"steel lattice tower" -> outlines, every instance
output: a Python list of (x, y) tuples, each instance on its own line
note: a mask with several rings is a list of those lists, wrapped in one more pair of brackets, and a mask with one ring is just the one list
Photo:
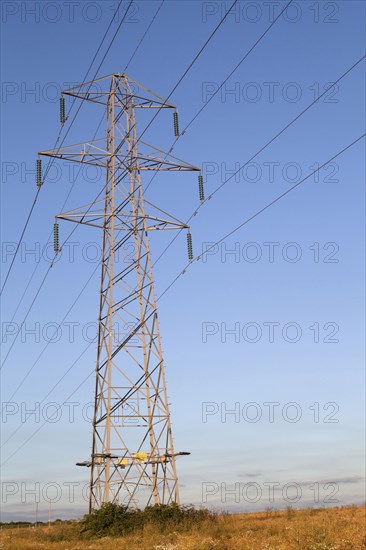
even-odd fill
[[(61, 122), (65, 123), (64, 94), (105, 105), (107, 124), (104, 138), (40, 153), (44, 155), (75, 162), (95, 165), (104, 168), (106, 173), (104, 197), (100, 200), (68, 212), (57, 215), (56, 218), (100, 228), (103, 232), (100, 290), (99, 320), (92, 450), (91, 459), (77, 464), (90, 467), (90, 510), (99, 508), (104, 502), (119, 502), (131, 507), (143, 507), (150, 504), (179, 502), (179, 496), (175, 457), (180, 454), (174, 451), (166, 384), (149, 243), (149, 231), (188, 228), (188, 246), (191, 247), (189, 227), (144, 199), (141, 172), (149, 170), (187, 171), (199, 169), (149, 145), (138, 138), (135, 115), (138, 108), (174, 108), (175, 131), (178, 136), (177, 116), (174, 106), (124, 74), (113, 74), (65, 91), (61, 97)], [(126, 263), (119, 265), (116, 261), (116, 256), (125, 251)], [(58, 239), (58, 221), (55, 225), (55, 251), (59, 250)], [(115, 324), (127, 327), (127, 333), (115, 332)], [(97, 81), (98, 91), (91, 91)], [(39, 186), (43, 182), (38, 175)]]

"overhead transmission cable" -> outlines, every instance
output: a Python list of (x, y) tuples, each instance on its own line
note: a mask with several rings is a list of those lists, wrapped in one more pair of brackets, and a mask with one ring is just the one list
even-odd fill
[[(42, 186), (39, 186), (29, 212), (18, 242), (11, 262), (3, 284), (0, 292), (0, 296), (2, 295), (15, 261), (22, 241), (30, 220)], [(94, 56), (85, 75), (81, 85), (83, 85), (98, 54), (122, 3), (122, 0), (120, 0), (116, 9)], [(111, 42), (97, 70), (97, 73), (110, 49), (111, 46), (120, 28), (126, 17), (133, 0), (131, 0), (124, 15), (121, 20), (116, 32), (113, 37)], [(78, 109), (65, 134), (58, 148), (58, 151), (60, 149), (74, 122), (80, 110), (82, 103), (80, 103)], [(54, 161), (53, 158), (48, 161), (43, 179), (44, 181)], [(63, 126), (61, 126), (55, 144), (54, 149), (56, 148), (61, 136)], [(66, 117), (69, 116), (75, 102), (76, 98), (74, 98)]]
[(234, 0), (234, 1), (224, 15), (218, 24), (207, 39), (194, 58), (188, 66), (182, 75), (178, 80), (169, 94), (165, 99), (164, 103), (159, 107), (154, 115), (151, 119), (142, 133), (136, 142), (140, 141), (143, 136), (154, 121), (160, 112), (166, 104), (177, 88), (181, 83), (192, 67), (201, 55), (207, 46), (221, 26), (225, 21), (227, 17), (234, 7), (239, 0)]
[[(334, 155), (315, 169), (302, 179), (256, 212), (214, 243), (206, 250), (206, 254), (213, 247), (218, 245), (251, 221), (267, 210), (273, 205), (277, 203), (307, 180), (318, 172), (328, 164), (333, 161), (360, 141), (366, 137), (366, 132), (344, 147)], [(202, 255), (197, 255), (193, 260), (186, 265), (160, 295), (157, 299), (157, 302), (166, 294), (193, 263), (194, 260), (198, 260), (202, 258)], [(47, 422), (46, 421), (2, 463), (2, 467), (21, 450), (40, 430)], [(87, 376), (68, 397), (62, 404), (66, 403), (76, 392), (94, 373), (93, 371), (87, 375)], [(89, 345), (79, 357), (81, 357), (87, 350), (91, 346)]]
[[(213, 196), (231, 179), (244, 167), (272, 143), (281, 135), (316, 103), (336, 84), (338, 83), (365, 59), (366, 55), (364, 55), (358, 60), (335, 81), (328, 87), (312, 102), (287, 124), (276, 134), (247, 161), (233, 174), (215, 189), (213, 193), (203, 202), (206, 203)], [(179, 231), (162, 252), (153, 264), (153, 267), (160, 260), (177, 237), (180, 231)], [(202, 202), (192, 214), (187, 221), (186, 224), (191, 220), (197, 211), (203, 205)], [(320, 170), (323, 167), (319, 167)], [(188, 124), (190, 125), (192, 121)]]
[(267, 204), (222, 237), (206, 249), (204, 254), (200, 254), (194, 257), (173, 280), (171, 284), (164, 290), (157, 300), (161, 299), (175, 283), (180, 278), (192, 264), (195, 261), (200, 260), (202, 256), (214, 247), (221, 243), (251, 221), (270, 208), (270, 207), (278, 202), (327, 165), (363, 139), (365, 138), (366, 134), (365, 132), (339, 151), (332, 157), (319, 166), (295, 184)]
[[(23, 326), (40, 292), (51, 269), (52, 268), (57, 257), (57, 253), (54, 253), (54, 255), (47, 270), (34, 298), (24, 318), (12, 343), (4, 360), (1, 365), (0, 372), (4, 366), (7, 359), (18, 337), (21, 332)], [(64, 317), (62, 322), (64, 321), (71, 310), (74, 306), (94, 274), (97, 269), (95, 269), (91, 276), (88, 278), (87, 282), (83, 287), (81, 291), (67, 313)], [(105, 186), (101, 188), (101, 189), (98, 195), (94, 201), (89, 205), (86, 211), (83, 215), (81, 219), (81, 223), (92, 207), (97, 201), (100, 195), (103, 193)], [(24, 382), (35, 365), (33, 364), (16, 389), (9, 400), (13, 398)], [(78, 227), (79, 224), (76, 224), (72, 229), (67, 237), (63, 242), (60, 248), (61, 251), (63, 247), (67, 243)], [(44, 349), (41, 353), (41, 356), (43, 353)], [(57, 332), (57, 329), (54, 331)], [(38, 362), (39, 356), (37, 360)]]
[[(161, 9), (165, 0), (162, 0), (158, 8), (138, 44), (125, 67), (125, 72), (132, 61), (138, 50), (141, 46), (157, 16)], [(39, 266), (38, 262), (28, 282), (12, 317), (11, 322), (12, 322), (21, 304), (33, 278)], [(106, 36), (113, 20), (112, 18), (111, 22), (94, 57), (84, 78), (83, 83), (84, 83), (86, 79), (94, 60), (100, 49), (100, 47)], [(72, 187), (60, 210), (63, 210), (71, 193)], [(49, 242), (52, 236), (53, 231), (52, 230), (48, 238), (47, 243)], [(81, 171), (81, 166), (75, 179), (76, 181)], [(99, 129), (100, 125), (97, 130), (92, 139), (94, 140)], [(56, 148), (59, 139), (58, 137), (54, 148)], [(121, 0), (116, 12), (117, 13), (122, 0)], [(74, 96), (72, 106), (76, 100)], [(66, 116), (68, 117), (71, 109), (70, 109)], [(105, 116), (103, 113), (101, 123)], [(46, 168), (46, 174), (47, 172), (47, 166)], [(19, 240), (22, 241), (22, 238)]]
[[(54, 259), (53, 259), (42, 280), (41, 285), (38, 289), (35, 297), (32, 302), (30, 307), (27, 312), (26, 316), (21, 325), (11, 347), (8, 352), (0, 368), (1, 371), (7, 359), (25, 321), (30, 312), (41, 289), (54, 263)], [(126, 17), (133, 0), (130, 0), (128, 7), (118, 26), (104, 55), (94, 75), (93, 80), (95, 79), (111, 47), (118, 32)], [(79, 106), (58, 148), (59, 151), (75, 120), (82, 106), (83, 102), (80, 102)], [(8, 278), (18, 250), (21, 242), (20, 240), (17, 247), (10, 266), (6, 279)], [(53, 157), (47, 166), (43, 181), (46, 177), (47, 173), (47, 168), (51, 166), (54, 161)], [(75, 179), (64, 203), (65, 206), (67, 200), (71, 193), (76, 180)], [(111, 22), (112, 22), (122, 1), (121, 0), (114, 15)], [(93, 81), (89, 84), (88, 91), (89, 91)], [(37, 197), (40, 190), (40, 187), (37, 192)], [(27, 224), (30, 218), (29, 215), (27, 222)], [(3, 287), (4, 288), (6, 282), (5, 280)], [(24, 236), (25, 228), (22, 234)], [(88, 69), (87, 75), (90, 69)], [(37, 269), (37, 265), (35, 269)]]
[[(192, 213), (185, 223), (187, 225), (203, 206), (214, 197), (219, 190), (220, 190), (233, 178), (279, 137), (325, 95), (337, 84), (363, 61), (366, 57), (366, 55), (363, 55), (335, 81), (333, 82), (305, 108), (287, 124), (269, 140), (254, 154), (229, 177), (222, 182), (219, 186), (215, 188), (213, 192), (209, 194), (207, 198), (200, 202), (197, 207)], [(161, 258), (175, 241), (178, 237), (182, 230), (180, 228), (171, 240), (155, 261), (153, 265), (157, 264)], [(196, 116), (196, 114), (186, 127), (186, 129), (191, 125)], [(154, 175), (147, 186), (145, 192), (153, 180)]]
[[(40, 264), (40, 260), (36, 265), (30, 277), (21, 297), (17, 305), (10, 322), (13, 322), (14, 318), (26, 294), (29, 287), (38, 268)], [(77, 180), (80, 174), (82, 169), (82, 165), (81, 165), (74, 179), (73, 185), (69, 191), (65, 200), (60, 210), (62, 212), (69, 198), (72, 191), (73, 187)], [(98, 132), (102, 122), (105, 116), (104, 112), (102, 118), (93, 137), (93, 141), (94, 140)], [(45, 247), (49, 243), (53, 234), (53, 230), (52, 229), (49, 235)], [(53, 258), (51, 261), (55, 260)], [(70, 238), (71, 234), (70, 236), (67, 238)]]
[[(294, 0), (290, 0), (285, 6), (282, 10), (244, 55), (236, 65), (218, 87), (215, 92), (210, 95), (210, 97), (204, 104), (197, 112), (179, 135), (175, 139), (169, 149), (168, 155), (172, 152), (176, 144), (181, 137), (186, 134), (188, 129), (217, 94), (236, 71), (253, 51), (256, 47), (263, 39), (280, 18)], [(146, 187), (144, 193), (147, 191), (158, 172), (155, 172), (150, 181)]]
[[(0, 465), (3, 466), (16, 454), (50, 421), (46, 420), (37, 428), (37, 430), (30, 435), (5, 461)], [(80, 383), (65, 400), (61, 405), (64, 405), (69, 402), (69, 400), (78, 390), (90, 377), (94, 372), (89, 374), (88, 374), (86, 378)], [(86, 349), (82, 352), (74, 363), (69, 370), (71, 369), (87, 350), (91, 346), (91, 342)], [(24, 424), (20, 424), (16, 431), (9, 437), (7, 441), (9, 441), (19, 430)], [(43, 403), (47, 396), (46, 397), (39, 403)], [(59, 384), (57, 383), (55, 387)]]
[[(238, 171), (239, 171), (256, 156), (261, 152), (290, 126), (315, 103), (333, 87), (337, 83), (345, 76), (363, 60), (366, 56), (363, 56), (349, 69), (336, 81), (330, 86), (321, 94), (306, 108), (277, 134), (263, 147), (246, 163), (240, 167)], [(244, 60), (247, 56), (246, 54), (239, 63), (229, 75), (223, 82), (220, 87), (216, 90), (215, 95), (235, 71), (238, 67)], [(185, 131), (192, 123), (202, 111), (205, 108), (206, 104), (205, 104), (189, 123), (181, 135), (183, 135)], [(233, 177), (236, 175), (234, 173), (230, 178), (221, 184), (210, 196), (207, 200), (208, 200), (224, 185)], [(174, 239), (171, 241), (158, 258), (153, 265), (154, 265), (160, 260), (162, 256), (177, 237), (177, 234)], [(198, 209), (196, 209), (189, 219), (188, 222), (194, 216)], [(269, 29), (269, 28), (261, 35), (262, 39), (263, 37)], [(258, 39), (254, 45), (258, 44), (259, 40)], [(198, 208), (200, 208), (203, 204), (201, 203)], [(251, 51), (255, 48), (253, 46), (250, 51)], [(275, 19), (271, 26), (275, 23)], [(284, 8), (287, 9), (288, 5)], [(76, 302), (74, 302), (73, 307)], [(151, 179), (149, 184), (150, 186)], [(88, 279), (87, 285), (89, 281)], [(86, 284), (83, 289), (84, 290)]]
[(135, 56), (137, 52), (145, 38), (154, 22), (160, 11), (165, 1), (166, 0), (162, 0), (155, 13), (153, 17), (143, 35), (135, 49), (125, 67), (123, 72), (126, 72), (128, 68)]
[[(169, 98), (177, 88), (207, 46), (230, 12), (237, 2), (239, 0), (234, 0), (234, 1), (224, 15), (218, 24), (212, 32), (201, 48), (177, 82), (164, 103), (165, 105)], [(101, 62), (98, 67), (94, 77), (95, 78), (111, 46), (116, 35), (128, 12), (128, 10), (133, 0), (131, 1), (119, 26)], [(138, 140), (139, 141), (148, 128), (158, 115), (162, 108), (161, 106), (150, 121), (141, 135)], [(3, 367), (20, 332), (20, 328), (7, 354), (1, 368)], [(37, 297), (53, 264), (53, 261), (49, 267), (39, 289), (37, 290)], [(26, 316), (21, 325), (22, 327), (34, 304), (35, 298), (32, 302), (31, 306), (28, 310)], [(83, 102), (81, 102), (78, 110), (72, 122), (73, 123), (78, 113)], [(59, 150), (68, 132), (64, 136), (63, 140), (58, 149)], [(92, 80), (89, 85), (89, 90), (93, 82)]]
[[(31, 304), (24, 319), (23, 320), (8, 352), (0, 368), (1, 371), (15, 343), (27, 318), (40, 291), (51, 268), (52, 268), (57, 256), (56, 252), (47, 271), (35, 298), (34, 299)], [(86, 211), (81, 218), (81, 220), (71, 231), (60, 247), (60, 251), (64, 247), (85, 217), (89, 212), (92, 207), (97, 201), (99, 197), (103, 192), (105, 188), (105, 186), (100, 189), (99, 194), (93, 202), (88, 207)], [(63, 323), (79, 299), (89, 283), (97, 271), (99, 265), (97, 265), (95, 269), (89, 277), (79, 293), (63, 318), (60, 324)], [(12, 400), (27, 378), (48, 346), (50, 342), (48, 342), (43, 349), (36, 360), (24, 376), (11, 396), (8, 401)], [(57, 327), (52, 337), (52, 338), (57, 335)]]
[[(24, 318), (6, 355), (0, 367), (0, 371), (2, 370), (13, 347), (14, 346), (19, 335), (37, 298), (41, 289), (45, 283), (47, 277), (56, 260), (57, 254), (55, 253), (47, 269), (39, 287), (34, 298), (31, 303)], [(11, 322), (12, 322), (19, 307), (33, 278), (35, 273), (40, 265), (40, 262), (38, 262), (35, 267), (21, 298), (13, 315)], [(61, 209), (62, 210), (66, 203), (74, 185), (75, 185), (82, 168), (81, 165), (75, 178), (72, 186), (65, 200)], [(63, 243), (62, 247), (67, 243), (78, 226), (76, 225), (69, 234)], [(102, 118), (95, 132), (93, 139), (94, 139), (98, 132), (102, 122), (104, 118), (104, 112)], [(90, 206), (87, 213), (91, 207), (97, 200), (101, 194), (104, 188), (102, 188), (99, 194)], [(46, 244), (50, 241), (53, 231), (51, 231)], [(24, 378), (22, 382), (24, 382)]]
[[(276, 139), (296, 121), (316, 103), (336, 84), (347, 75), (360, 63), (365, 59), (366, 55), (364, 55), (348, 69), (334, 82), (328, 87), (312, 102), (291, 121), (286, 125), (247, 161), (233, 174), (215, 189), (213, 193), (202, 203), (197, 208), (187, 220), (187, 225), (197, 212), (199, 208), (209, 200), (231, 179), (250, 162)], [(181, 231), (181, 229), (168, 244), (153, 264), (153, 266), (159, 261), (173, 243)], [(23, 378), (17, 390), (23, 384), (24, 380)], [(35, 364), (33, 364), (30, 370), (32, 370)], [(100, 192), (98, 196), (94, 202), (99, 198)], [(86, 285), (83, 288), (84, 291)], [(26, 376), (28, 376), (28, 372)]]

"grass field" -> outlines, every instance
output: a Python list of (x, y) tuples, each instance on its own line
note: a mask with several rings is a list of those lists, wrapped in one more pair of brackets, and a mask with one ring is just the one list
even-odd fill
[(351, 506), (338, 508), (274, 511), (236, 515), (220, 515), (215, 518), (186, 529), (179, 527), (172, 532), (164, 531), (152, 525), (147, 525), (140, 531), (121, 537), (89, 538), (85, 533), (81, 534), (81, 522), (63, 522), (35, 528), (31, 526), (18, 527), (3, 525), (1, 529), (0, 544), (1, 550), (36, 549), (82, 550), (86, 549), (121, 550), (256, 550), (286, 549), (301, 550), (366, 550), (365, 515), (366, 507)]

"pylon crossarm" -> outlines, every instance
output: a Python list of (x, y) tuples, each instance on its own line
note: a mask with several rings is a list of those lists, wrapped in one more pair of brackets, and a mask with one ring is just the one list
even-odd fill
[[(132, 95), (123, 95), (116, 93), (117, 106), (124, 112), (126, 109), (126, 103), (133, 97), (135, 103), (134, 108), (144, 108), (163, 109), (161, 108), (175, 109), (174, 105), (162, 101), (154, 100), (142, 96)], [(74, 97), (83, 101), (88, 101), (104, 105), (108, 104), (109, 92), (98, 92), (88, 91), (82, 92), (64, 91), (63, 95)]]
[[(138, 222), (138, 226), (133, 229), (131, 228), (131, 224), (134, 219), (133, 215), (124, 216), (124, 220), (121, 216), (116, 216), (112, 213), (95, 213), (85, 212), (83, 213), (66, 215), (60, 214), (56, 216), (57, 219), (90, 226), (95, 227), (100, 229), (104, 229), (103, 219), (108, 218), (115, 217), (117, 221), (115, 224), (115, 230), (120, 231), (125, 231), (129, 232), (134, 231), (142, 231), (165, 230), (180, 229), (189, 228), (186, 224), (174, 222), (147, 215), (139, 218)], [(142, 223), (145, 222), (157, 222), (150, 225)], [(94, 223), (98, 221), (101, 223)]]
[(148, 170), (157, 171), (199, 171), (199, 169), (191, 165), (185, 164), (187, 163), (182, 164), (157, 157), (146, 155), (141, 154), (137, 159), (132, 159), (132, 161), (127, 167), (128, 170), (138, 171), (142, 170), (144, 171)]
[[(67, 217), (69, 216), (58, 215), (57, 218), (58, 219), (75, 223), (89, 226), (94, 227), (99, 229), (103, 229), (103, 224), (94, 223), (94, 221), (96, 221), (101, 218), (95, 218), (92, 220), (86, 221), (83, 219), (77, 219), (72, 217), (72, 216)], [(84, 213), (84, 217), (88, 216)]]
[[(151, 456), (153, 456), (156, 449), (158, 449), (158, 445), (161, 438), (164, 432), (165, 425), (162, 429), (159, 435), (155, 439), (154, 444), (151, 448)], [(149, 431), (147, 431), (138, 449), (137, 453), (139, 453), (145, 442), (149, 433)], [(146, 463), (145, 466), (142, 470), (139, 480), (139, 483), (142, 479), (143, 474), (147, 467)], [(130, 467), (129, 465), (129, 470), (131, 470), (132, 466), (136, 465), (138, 469), (141, 465), (137, 462), (136, 464), (131, 463)], [(137, 490), (138, 484), (136, 484), (134, 491), (134, 492)], [(121, 487), (119, 487), (118, 491), (120, 491)], [(174, 467), (173, 470), (174, 472)]]
[[(138, 221), (138, 225), (140, 225), (140, 221), (142, 226), (136, 228), (137, 231), (144, 231), (168, 229), (179, 229), (188, 228), (188, 226), (182, 222), (172, 220), (168, 220), (154, 216), (148, 215), (143, 216), (139, 216), (137, 219)], [(123, 216), (127, 221), (131, 224), (134, 219), (135, 221), (137, 217), (132, 214), (127, 214)], [(154, 225), (150, 225), (142, 222), (158, 222)], [(128, 227), (122, 227), (121, 230), (128, 230)]]
[[(175, 109), (176, 107), (174, 105), (167, 103), (163, 100), (152, 100), (148, 98), (134, 94), (133, 96), (134, 102), (134, 108), (170, 108)], [(121, 97), (122, 101), (123, 108), (125, 108), (126, 102), (131, 96), (126, 95)], [(118, 93), (117, 98), (119, 99)]]
[(107, 101), (103, 101), (99, 100), (99, 98), (104, 96), (105, 94), (98, 92), (88, 92), (80, 93), (68, 92), (64, 91), (63, 94), (68, 96), (87, 101), (89, 101), (100, 104), (105, 105)]
[(185, 226), (185, 225), (182, 221), (175, 217), (174, 217), (170, 214), (164, 210), (158, 207), (154, 204), (145, 199), (144, 200), (145, 204), (149, 205), (152, 209), (154, 209), (168, 217), (172, 220), (173, 220), (179, 224)]
[[(138, 153), (129, 150), (128, 141), (125, 136), (114, 150), (109, 150), (107, 142), (104, 138), (65, 146), (52, 150), (43, 151), (38, 153), (39, 155), (51, 157), (69, 161), (82, 163), (100, 166), (106, 168), (114, 156), (126, 170), (166, 170), (189, 171), (200, 171), (200, 168), (188, 163), (181, 159), (154, 147), (145, 142), (140, 142), (142, 147)], [(156, 154), (151, 154), (145, 151), (151, 151)]]
[[(120, 93), (121, 96), (123, 109), (133, 98), (134, 108), (144, 107), (153, 108), (176, 108), (174, 104), (169, 103), (164, 99), (141, 84), (126, 75), (118, 73), (99, 78), (68, 89), (63, 91), (61, 95), (66, 95), (76, 97), (82, 100), (86, 100), (107, 105), (111, 94), (111, 82), (114, 78), (114, 94), (117, 100)], [(127, 78), (133, 87), (126, 91), (125, 82)], [(145, 95), (134, 93), (134, 88), (140, 89), (147, 93)], [(103, 81), (106, 85), (105, 91), (101, 88)], [(105, 98), (104, 101), (97, 101), (101, 97)], [(99, 89), (95, 90), (91, 89), (97, 85)], [(122, 91), (121, 87), (125, 88)]]
[(164, 103), (165, 105), (169, 105), (170, 107), (175, 109), (177, 107), (176, 106), (172, 104), (168, 104), (166, 99), (163, 98), (139, 82), (130, 77), (128, 77), (129, 81), (134, 85), (143, 90), (149, 94), (153, 97)]
[(39, 152), (39, 155), (75, 162), (100, 166), (105, 168), (107, 166), (108, 158), (113, 154), (106, 150), (95, 145), (96, 142), (106, 142), (103, 140), (94, 140), (94, 141), (75, 144), (58, 148), (58, 149)]
[(62, 93), (65, 94), (71, 91), (77, 90), (82, 88), (84, 87), (88, 88), (92, 85), (104, 81), (108, 81), (109, 83), (110, 79), (115, 75), (112, 72), (111, 74), (101, 77), (94, 79), (91, 81), (85, 82), (63, 91)]
[(106, 163), (101, 161), (101, 157), (95, 155), (75, 154), (69, 155), (45, 153), (40, 153), (45, 156), (56, 158), (63, 160), (91, 165), (103, 167), (106, 167)]
[(179, 160), (175, 162), (173, 157), (166, 154), (166, 158), (141, 154), (137, 157), (122, 154), (116, 155), (109, 152), (105, 152), (101, 151), (94, 153), (89, 150), (71, 150), (65, 148), (58, 150), (54, 150), (39, 152), (39, 155), (55, 158), (68, 161), (98, 166), (104, 168), (106, 168), (110, 159), (115, 156), (121, 164), (125, 172), (138, 171), (142, 170), (169, 171), (200, 171), (200, 168), (194, 166)]
[(51, 153), (56, 151), (60, 152), (74, 149), (80, 150), (85, 153), (87, 148), (93, 148), (100, 151), (104, 154), (109, 154), (111, 153), (104, 148), (96, 145), (99, 143), (105, 144), (105, 137), (101, 138), (95, 139), (84, 142), (80, 142), (73, 144), (63, 146), (58, 148), (54, 150), (49, 150), (37, 153), (43, 155), (47, 153)]
[[(145, 158), (157, 161), (162, 164), (173, 165), (179, 167), (183, 170), (197, 171), (201, 171), (201, 169), (179, 158), (140, 140), (139, 142), (140, 146), (138, 155), (139, 159)], [(155, 153), (155, 155), (149, 154), (144, 153), (144, 148), (151, 151)], [(160, 156), (156, 156), (157, 153)]]

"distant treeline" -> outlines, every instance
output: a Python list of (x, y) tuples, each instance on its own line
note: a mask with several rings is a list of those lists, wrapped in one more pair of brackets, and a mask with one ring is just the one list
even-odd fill
[[(19, 527), (34, 527), (39, 525), (40, 526), (44, 526), (48, 525), (48, 521), (45, 522), (41, 521), (34, 522), (24, 521), (19, 521), (1, 522), (0, 520), (0, 527), (12, 527), (10, 528)], [(50, 522), (51, 525), (62, 523), (67, 524), (71, 524), (81, 520), (65, 520), (57, 519), (55, 520)]]

